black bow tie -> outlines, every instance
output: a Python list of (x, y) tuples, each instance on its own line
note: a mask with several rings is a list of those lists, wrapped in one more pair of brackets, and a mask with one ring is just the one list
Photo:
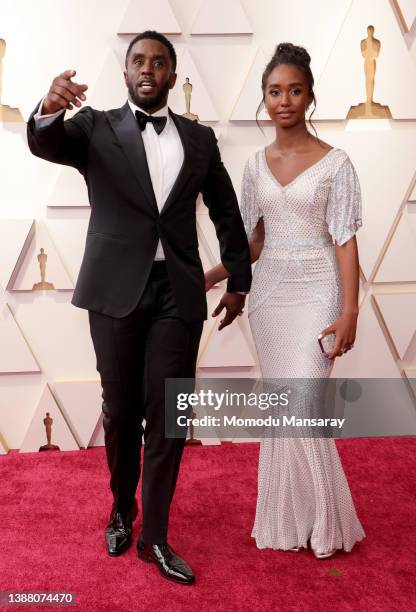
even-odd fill
[(167, 120), (167, 116), (157, 116), (147, 115), (139, 110), (135, 110), (135, 115), (142, 132), (145, 128), (147, 123), (149, 122), (153, 124), (155, 130), (158, 135), (162, 132), (166, 125)]

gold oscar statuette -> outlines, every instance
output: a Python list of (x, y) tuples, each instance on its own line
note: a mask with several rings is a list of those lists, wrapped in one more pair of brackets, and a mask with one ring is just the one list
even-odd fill
[(37, 256), (40, 268), (41, 281), (34, 284), (32, 290), (36, 291), (43, 290), (54, 290), (54, 284), (45, 281), (46, 273), (46, 269), (47, 255), (42, 247), (40, 252)]
[(192, 91), (193, 87), (189, 80), (189, 77), (186, 77), (186, 81), (183, 85), (183, 89), (185, 97), (186, 111), (182, 116), (194, 121), (198, 121), (199, 119), (198, 115), (191, 113), (190, 109), (191, 105), (191, 99)]
[(60, 450), (58, 446), (51, 443), (51, 439), (53, 419), (50, 417), (50, 413), (48, 412), (47, 411), (45, 418), (43, 420), (43, 424), (44, 422), (46, 432), (47, 444), (42, 446), (39, 448), (39, 452), (44, 451), (56, 450)]
[(374, 26), (370, 25), (367, 28), (367, 38), (362, 40), (360, 44), (362, 55), (364, 59), (364, 66), (366, 93), (366, 102), (351, 107), (347, 115), (347, 119), (378, 119), (393, 118), (388, 106), (384, 106), (373, 101), (376, 67), (376, 61), (379, 55), (381, 47), (380, 41), (374, 37)]
[(4, 59), (6, 49), (6, 41), (0, 38), (0, 122), (23, 122), (23, 118), (18, 108), (13, 108), (9, 106), (1, 104), (2, 88), (3, 66), (2, 60)]

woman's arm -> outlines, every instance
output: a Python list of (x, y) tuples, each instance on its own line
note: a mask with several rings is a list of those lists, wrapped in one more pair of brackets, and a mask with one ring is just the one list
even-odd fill
[(358, 305), (359, 279), (359, 264), (358, 251), (356, 237), (354, 236), (344, 244), (335, 246), (337, 260), (340, 274), (343, 298), (342, 301), (342, 311), (340, 317), (331, 325), (322, 332), (323, 336), (335, 332), (336, 338), (333, 351), (326, 355), (331, 359), (337, 356), (341, 356), (351, 348), (354, 343), (356, 334), (357, 320), (359, 310)]
[[(258, 259), (263, 248), (264, 240), (264, 225), (263, 218), (260, 218), (253, 232), (252, 237), (249, 242), (251, 263), (254, 263)], [(216, 284), (227, 278), (228, 278), (228, 272), (222, 264), (218, 264), (205, 273), (205, 286), (206, 292)]]
[(341, 246), (336, 245), (335, 249), (340, 272), (343, 295), (342, 314), (351, 314), (358, 315), (359, 270), (359, 264), (358, 251), (356, 238), (354, 235), (350, 240)]

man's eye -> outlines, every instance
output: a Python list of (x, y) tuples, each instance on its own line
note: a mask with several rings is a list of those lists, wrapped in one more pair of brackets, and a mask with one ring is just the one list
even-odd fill
[(164, 64), (160, 61), (155, 61), (154, 64), (155, 67), (160, 67)]

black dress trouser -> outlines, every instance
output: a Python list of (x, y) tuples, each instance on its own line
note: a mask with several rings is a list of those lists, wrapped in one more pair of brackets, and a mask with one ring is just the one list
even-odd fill
[(135, 310), (125, 317), (118, 319), (89, 310), (90, 330), (97, 360), (97, 369), (101, 376), (106, 454), (111, 475), (110, 484), (114, 499), (114, 508), (123, 513), (131, 508), (140, 476), (140, 453), (143, 431), (144, 435), (144, 456), (142, 478), (142, 539), (149, 544), (161, 544), (166, 542), (170, 504), (173, 497), (185, 440), (165, 438), (165, 378), (194, 378), (197, 354), (204, 321), (187, 322), (179, 317), (164, 261), (157, 261), (153, 265), (145, 290)]

